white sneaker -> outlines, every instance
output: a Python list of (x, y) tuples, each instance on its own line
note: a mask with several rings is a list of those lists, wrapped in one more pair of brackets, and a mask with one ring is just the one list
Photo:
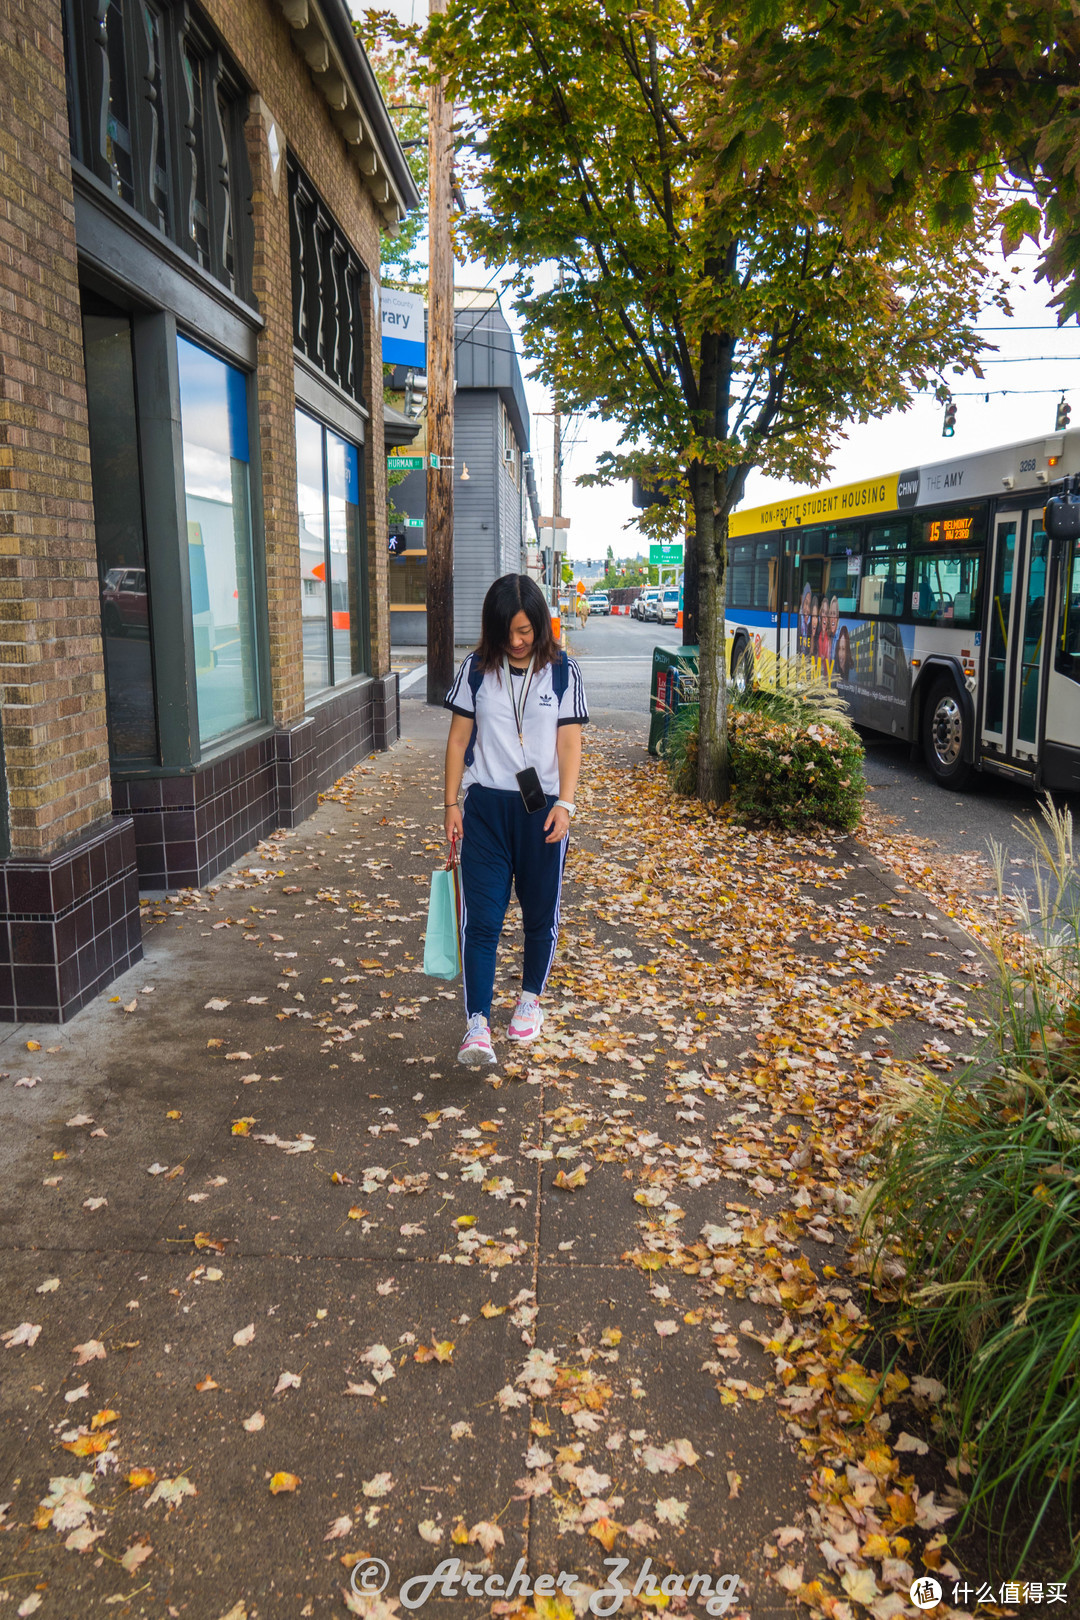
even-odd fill
[(481, 1012), (470, 1016), (466, 1033), (458, 1054), (458, 1062), (467, 1066), (491, 1066), (497, 1064), (498, 1060), (493, 1048), (487, 1019)]
[(536, 1038), (540, 1032), (543, 1022), (543, 1015), (538, 996), (532, 993), (522, 992), (508, 1027), (508, 1039), (521, 1044), (529, 1042)]

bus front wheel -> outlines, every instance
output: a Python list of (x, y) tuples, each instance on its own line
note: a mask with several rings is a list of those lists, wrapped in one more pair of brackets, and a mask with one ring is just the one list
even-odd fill
[(951, 679), (944, 677), (937, 681), (930, 691), (924, 711), (923, 726), (923, 748), (926, 762), (940, 786), (956, 791), (964, 789), (970, 780), (973, 767), (964, 757), (967, 739), (965, 714), (957, 688)]

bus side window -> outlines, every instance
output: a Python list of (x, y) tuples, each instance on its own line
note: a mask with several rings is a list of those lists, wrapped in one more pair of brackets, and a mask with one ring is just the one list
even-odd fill
[(905, 574), (905, 560), (900, 556), (868, 554), (864, 559), (859, 601), (859, 613), (887, 617), (898, 617), (902, 609)]
[(1080, 542), (1074, 541), (1064, 560), (1062, 602), (1056, 668), (1076, 680), (1080, 680)]

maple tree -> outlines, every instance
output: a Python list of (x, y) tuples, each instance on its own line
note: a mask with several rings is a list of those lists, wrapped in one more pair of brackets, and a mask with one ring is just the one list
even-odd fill
[(1029, 235), (1043, 250), (1036, 277), (1060, 288), (1054, 300), (1062, 321), (1080, 313), (1080, 8), (1039, 0), (1018, 8), (1007, 0), (988, 0), (975, 11), (952, 0), (918, 0), (902, 7), (845, 0), (789, 5), (783, 0), (751, 0), (725, 92), (724, 117), (713, 129), (717, 169), (756, 173), (794, 164), (816, 205), (854, 237), (873, 238), (883, 222), (923, 208), (929, 191), (933, 216), (946, 225), (973, 219), (988, 183), (1002, 184), (1001, 227), (1007, 252)]
[(516, 301), (526, 345), (564, 409), (621, 422), (621, 444), (580, 481), (606, 483), (636, 475), (652, 487), (667, 479), (674, 498), (647, 511), (641, 525), (657, 535), (687, 529), (685, 630), (700, 645), (701, 739), (698, 786), (702, 799), (720, 802), (727, 793), (724, 609), (727, 522), (752, 467), (805, 481), (817, 481), (845, 424), (904, 405), (945, 366), (975, 367), (979, 344), (970, 325), (986, 292), (985, 248), (991, 204), (977, 202), (963, 222), (945, 224), (914, 196), (909, 211), (882, 219), (873, 242), (852, 240), (840, 224), (820, 217), (784, 161), (752, 174), (716, 165), (717, 120), (742, 29), (740, 12), (668, 0), (644, 13), (628, 0), (609, 0), (584, 12), (563, 0), (477, 0), (430, 22), (423, 44), (462, 112), (462, 164), (478, 205), (456, 223), (461, 242), (487, 265), (516, 264)]

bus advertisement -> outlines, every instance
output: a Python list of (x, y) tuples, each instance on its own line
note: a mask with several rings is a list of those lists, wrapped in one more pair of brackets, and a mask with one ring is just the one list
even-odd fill
[(766, 650), (827, 680), (847, 702), (853, 722), (921, 745), (931, 772), (942, 785), (959, 789), (980, 769), (1041, 787), (1080, 790), (1080, 539), (1050, 539), (1043, 525), (1047, 499), (1080, 473), (1079, 429), (843, 486), (816, 489), (732, 515), (729, 521), (726, 624), (733, 677)]

